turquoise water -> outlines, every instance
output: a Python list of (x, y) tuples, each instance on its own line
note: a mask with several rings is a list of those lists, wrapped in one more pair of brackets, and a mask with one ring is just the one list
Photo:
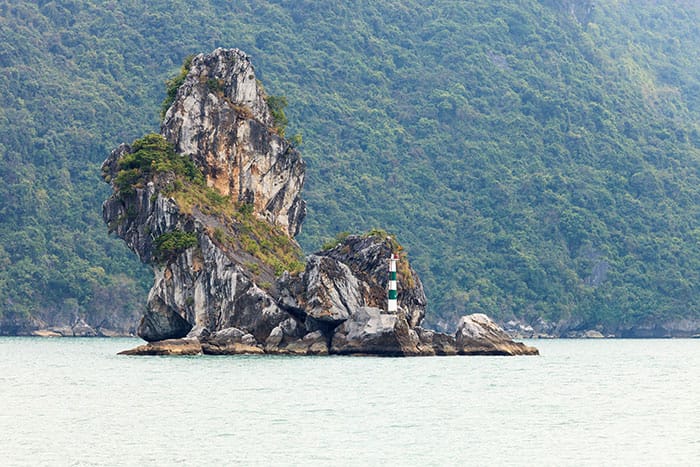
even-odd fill
[(700, 465), (700, 340), (560, 340), (528, 342), (541, 350), (541, 357), (448, 357), (414, 358), (237, 356), (221, 357), (123, 357), (115, 353), (140, 343), (134, 339), (70, 339), (0, 338), (0, 465), (11, 465), (406, 465)]

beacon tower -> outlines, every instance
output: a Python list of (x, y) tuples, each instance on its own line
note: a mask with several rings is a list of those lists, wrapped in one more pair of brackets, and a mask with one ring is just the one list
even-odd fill
[(392, 253), (389, 262), (389, 280), (388, 301), (387, 312), (397, 312), (398, 308), (397, 301), (397, 263), (399, 259), (398, 254)]

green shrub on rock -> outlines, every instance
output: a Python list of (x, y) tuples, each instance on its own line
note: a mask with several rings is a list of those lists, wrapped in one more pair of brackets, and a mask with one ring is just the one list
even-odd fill
[(189, 248), (196, 246), (198, 243), (197, 235), (193, 232), (184, 232), (179, 230), (175, 230), (158, 236), (154, 241), (156, 251), (154, 255), (158, 260), (164, 260), (173, 257)]
[(123, 156), (118, 165), (119, 170), (115, 178), (114, 184), (122, 193), (131, 193), (135, 187), (142, 186), (146, 178), (158, 173), (171, 172), (197, 184), (204, 184), (204, 176), (189, 157), (176, 154), (172, 145), (159, 134), (152, 133), (132, 142), (132, 152)]

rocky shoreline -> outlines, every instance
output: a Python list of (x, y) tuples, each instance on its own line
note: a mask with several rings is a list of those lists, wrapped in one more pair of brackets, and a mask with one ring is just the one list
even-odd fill
[(540, 355), (537, 349), (519, 342), (515, 342), (499, 327), (485, 315), (481, 314), (467, 315), (461, 320), (460, 325), (454, 336), (425, 329), (418, 327), (414, 329), (414, 344), (408, 347), (385, 341), (394, 339), (392, 332), (382, 337), (373, 332), (372, 325), (368, 323), (361, 332), (365, 334), (364, 339), (357, 334), (354, 341), (344, 336), (340, 338), (334, 337), (328, 340), (320, 330), (306, 334), (303, 338), (281, 344), (283, 340), (278, 333), (272, 333), (263, 345), (258, 343), (253, 335), (237, 328), (228, 328), (206, 336), (171, 339), (152, 342), (118, 353), (122, 355), (228, 355), (246, 354), (261, 355), (265, 354), (278, 355), (347, 355), (408, 356), (497, 355), (507, 356), (520, 355)]
[(102, 337), (134, 337), (133, 333), (118, 330), (105, 326), (92, 326), (83, 319), (79, 318), (71, 324), (50, 326), (35, 319), (31, 326), (24, 325), (15, 332), (8, 335), (19, 336), (44, 337), (77, 337), (81, 338)]
[(68, 327), (51, 327), (53, 328), (41, 329), (37, 329), (26, 335), (28, 336), (37, 337), (76, 337), (81, 338), (104, 337), (110, 338), (117, 337), (134, 337), (134, 334), (126, 334), (106, 329), (96, 329), (91, 328), (83, 330), (78, 330)]
[(602, 327), (590, 329), (577, 323), (564, 322), (556, 325), (540, 319), (532, 325), (513, 320), (503, 323), (504, 330), (514, 338), (521, 339), (591, 339), (606, 338), (639, 339), (650, 338), (654, 339), (677, 338), (696, 338), (700, 329), (700, 320), (685, 318), (678, 318), (655, 322), (640, 323), (630, 326), (621, 326), (607, 329)]

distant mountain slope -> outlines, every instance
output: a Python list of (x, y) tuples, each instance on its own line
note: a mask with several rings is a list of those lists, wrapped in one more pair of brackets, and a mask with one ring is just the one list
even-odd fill
[(175, 74), (186, 55), (224, 46), (240, 48), (251, 54), (270, 93), (287, 95), (288, 135), (301, 131), (308, 178), (304, 193), (310, 212), (299, 241), (310, 252), (340, 231), (364, 231), (376, 225), (397, 233), (422, 277), (430, 300), (428, 319), (436, 326), (464, 313), (484, 312), (504, 322), (514, 318), (536, 324), (541, 316), (560, 330), (595, 328), (620, 334), (684, 317), (700, 320), (700, 7), (694, 1), (483, 1), (266, 1), (214, 1), (76, 2), (0, 2), (0, 309), (8, 333), (29, 315), (57, 324), (84, 316), (91, 324), (106, 320), (128, 327), (141, 310), (148, 284), (140, 265), (120, 243), (108, 237), (99, 219), (100, 202), (106, 195), (97, 171), (109, 148), (157, 129), (159, 116), (151, 112), (164, 97), (163, 81)]

